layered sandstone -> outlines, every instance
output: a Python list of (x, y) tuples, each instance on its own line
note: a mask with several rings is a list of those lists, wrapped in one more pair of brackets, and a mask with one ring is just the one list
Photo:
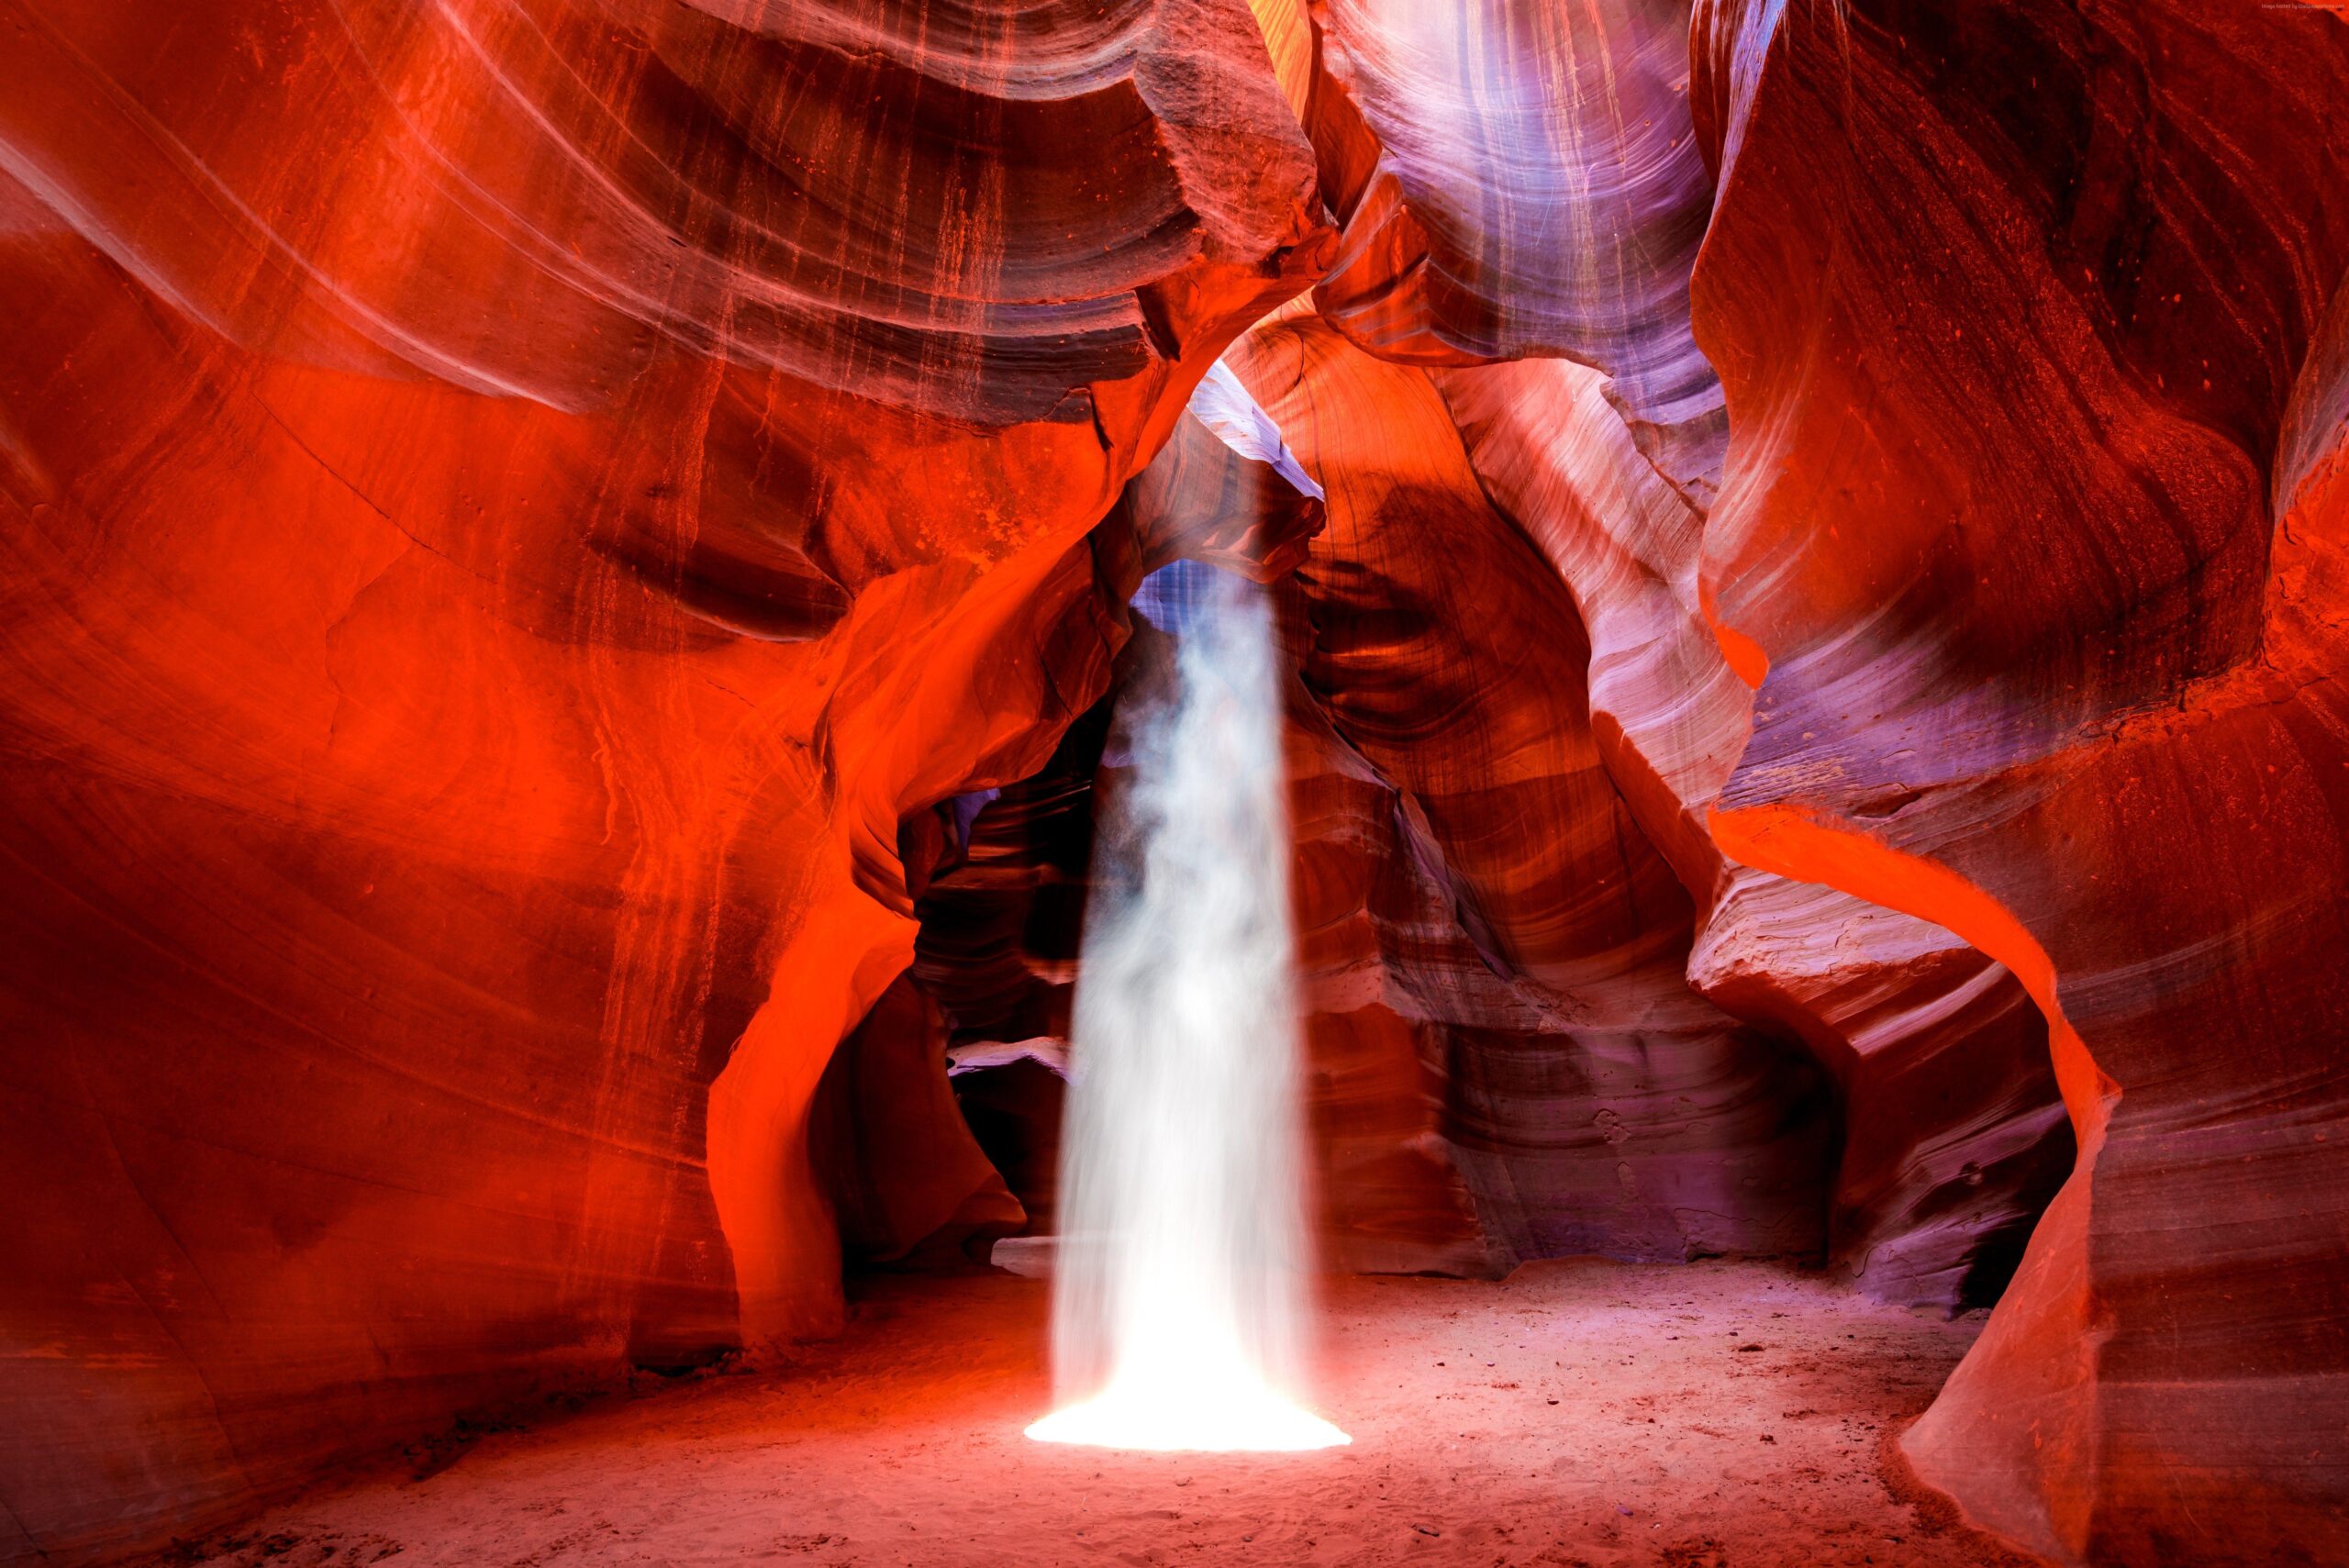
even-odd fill
[(1801, 886), (1722, 857), (1704, 818), (1745, 741), (1752, 699), (1703, 612), (1697, 568), (1727, 435), (1720, 383), (1693, 340), (1687, 290), (1714, 184), (1689, 109), (1687, 8), (1668, 4), (1580, 10), (1470, 6), (1455, 20), (1385, 0), (1345, 0), (1319, 14), (1321, 71), (1310, 117), (1325, 185), (1346, 221), (1340, 259), (1315, 295), (1330, 321), (1386, 358), (1466, 367), (1486, 357), (1519, 361), (1436, 375), (1481, 485), (1549, 562), (1589, 631), (1588, 706), (1609, 773), (1701, 911), (1688, 979), (1719, 1007), (1806, 1045), (1834, 1080), (1844, 1127), (1825, 1241), (1836, 1264), (1874, 1294), (1950, 1307), (1994, 1298), (2028, 1229), (2070, 1161), (2039, 1017), (2011, 976), (1947, 929), (1824, 888)]
[(913, 929), (896, 825), (937, 798), (1030, 773), (1107, 681), (1129, 566), (1086, 540), (1231, 333), (1308, 279), (1317, 226), (1310, 161), (1242, 5), (723, 4), (331, 6), (12, 5), (0, 53), (0, 268), (15, 332), (0, 360), (7, 892), (0, 988), (17, 1028), (6, 1073), (5, 1550), (68, 1561), (191, 1529), (297, 1481), (530, 1391), (821, 1329), (838, 1319), (840, 1245), (806, 1150), (806, 1110), (830, 1052), (906, 964)]
[(2349, 1475), (2331, 1432), (2349, 1415), (2342, 1048), (2344, 754), (2339, 606), (2340, 282), (2349, 261), (2349, 185), (2339, 177), (2349, 31), (2322, 12), (2288, 7), (1855, 6), (1837, 14), (1722, 4), (1699, 13), (1697, 107), (1722, 186), (1694, 291), (1698, 335), (1727, 385), (1733, 444), (1703, 564), (1719, 617), (1758, 683), (1753, 733), (1712, 822), (1733, 856), (1940, 921), (2013, 968), (2043, 1009), (2082, 1156), (1982, 1341), (1908, 1443), (1920, 1470), (1986, 1524), (2067, 1561), (2267, 1562), (2340, 1554)]
[(1, 1075), (1, 1555), (84, 1562), (187, 1532), (473, 1411), (833, 1328), (842, 1262), (900, 1262), (1041, 1222), (1095, 794), (1121, 787), (1108, 702), (1165, 662), (1181, 606), (1144, 579), (1186, 559), (1277, 584), (1321, 1206), (1341, 1262), (1476, 1273), (1557, 1252), (1816, 1254), (1859, 1290), (1953, 1307), (2010, 1290), (1906, 1451), (1975, 1521), (2060, 1562), (2251, 1563), (2349, 1556), (2348, 1255), (2349, 752), (2349, 27), (2331, 6), (1977, 0), (544, 0), (249, 6), (0, 0), (0, 994), (15, 1028)]

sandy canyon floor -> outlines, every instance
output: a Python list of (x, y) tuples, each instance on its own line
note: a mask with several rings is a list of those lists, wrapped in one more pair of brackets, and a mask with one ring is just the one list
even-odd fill
[(1751, 1263), (1653, 1267), (1576, 1262), (1530, 1266), (1501, 1284), (1392, 1278), (1334, 1282), (1319, 1409), (1352, 1433), (1353, 1446), (1297, 1456), (1158, 1455), (1061, 1448), (1026, 1441), (1020, 1429), (1048, 1407), (1045, 1284), (1003, 1274), (863, 1281), (848, 1333), (785, 1368), (706, 1375), (633, 1396), (614, 1395), (295, 1504), (171, 1561), (298, 1568), (633, 1564), (969, 1565), (1261, 1563), (1833, 1568), (1847, 1564), (1980, 1566), (2015, 1562), (1909, 1481), (1890, 1440), (1926, 1404), (1980, 1328), (1858, 1300), (1802, 1273)]

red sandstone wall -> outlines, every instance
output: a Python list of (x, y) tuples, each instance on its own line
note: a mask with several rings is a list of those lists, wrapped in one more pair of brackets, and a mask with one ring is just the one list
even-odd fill
[(1314, 296), (1334, 325), (1380, 355), (1446, 366), (1435, 375), (1478, 482), (1546, 559), (1590, 633), (1588, 700), (1597, 744), (1640, 828), (1677, 873), (1700, 911), (1687, 980), (1717, 1006), (1806, 1045), (1832, 1078), (1843, 1126), (1824, 1239), (1833, 1264), (1874, 1294), (1927, 1305), (1986, 1299), (2071, 1159), (2037, 1014), (2009, 974), (1939, 925), (1728, 862), (1711, 842), (1703, 816), (1746, 740), (1752, 702), (1703, 611), (1697, 569), (1728, 436), (1719, 381), (1695, 345), (1688, 284), (1713, 198), (1713, 179), (1689, 112), (1687, 8), (1668, 4), (1588, 9), (1468, 6), (1453, 26), (1397, 0), (1346, 0), (1318, 14), (1320, 70), (1309, 116), (1325, 185), (1346, 221), (1339, 260)]
[[(1593, 630), (1592, 709), (1642, 822), (1709, 906), (1690, 979), (1722, 1005), (1797, 1029), (1837, 1073), (1851, 1126), (1837, 1222), (1898, 1247), (1949, 1212), (1941, 1192), (2005, 1162), (2018, 1194), (2043, 1178), (2050, 1144), (2020, 990), (2041, 1012), (2083, 1155), (1991, 1331), (1909, 1445), (1921, 1468), (1985, 1523), (2073, 1561), (2265, 1561), (2339, 1551), (2349, 1482), (2330, 1433), (2343, 1414), (2338, 1077), (2339, 762), (2326, 533), (2340, 394), (2320, 321), (2341, 285), (2345, 34), (2330, 8), (1700, 4), (1692, 20), (1693, 148), (1718, 183), (1687, 322), (1726, 391), (1728, 448), (1709, 464), (1704, 420), (1653, 428), (1649, 379), (1670, 334), (1672, 151), (1628, 157), (1642, 134), (1676, 126), (1671, 80), (1632, 70), (1642, 8), (1567, 17), (1471, 6), (1452, 26), (1405, 6), (1332, 0), (1319, 8), (1311, 130), (1344, 235), (1322, 307), (1375, 350), (1439, 366), (1482, 479), (1558, 567)], [(1544, 276), (1541, 239), (1598, 210), (1620, 242), (1568, 277)], [(1619, 413), (1661, 487), (1614, 455), (1598, 399)], [(1553, 362), (1466, 368), (1549, 351), (1586, 361), (1597, 378)], [(1915, 1195), (1868, 1215), (1890, 1163)], [(1947, 1280), (1948, 1250), (1927, 1236), (1921, 1277)], [(1568, 40), (1614, 26), (1615, 47), (1577, 52)], [(1561, 165), (1581, 176), (1520, 203)]]
[(548, 1385), (823, 1329), (838, 1313), (838, 1249), (805, 1153), (804, 1114), (827, 1058), (911, 951), (897, 819), (944, 795), (1030, 773), (1107, 679), (1124, 577), (1085, 540), (1231, 332), (1309, 278), (1312, 167), (1241, 6), (1003, 7), (885, 4), (173, 6), (53, 1), (0, 14), (0, 286), (12, 330), (0, 360), (0, 702), (6, 1070), (0, 1552), (68, 1561), (195, 1529), (330, 1466)]
[[(1183, 552), (1288, 567), (1299, 840), (1325, 1151), (1354, 1262), (1459, 1266), (1567, 1246), (1700, 1247), (1675, 1197), (1740, 1172), (1728, 1244), (1799, 1233), (1800, 1044), (1826, 1073), (1842, 1135), (1808, 1224), (1861, 1289), (1946, 1303), (2033, 1212), (2076, 1132), (2079, 1160), (1987, 1334), (1907, 1448), (1976, 1520), (2068, 1562), (2269, 1562), (2349, 1555), (2349, 1211), (2343, 1197), (2349, 701), (2340, 685), (2349, 500), (2349, 27), (2328, 7), (1891, 0), (1508, 5), (1347, 0), (974, 6), (919, 0), (189, 5), (0, 0), (0, 581), (2, 1256), (0, 1553), (78, 1561), (191, 1529), (487, 1401), (823, 1329), (838, 1312), (836, 1204), (860, 1252), (887, 1256), (936, 1222), (1009, 1222), (971, 1151), (912, 1170), (887, 1152), (948, 1119), (912, 913), (985, 873), (985, 834), (951, 842), (940, 803), (1033, 775), (1111, 679), (1141, 571)], [(1332, 496), (1321, 538), (1178, 413), (1190, 384), (1238, 332), (1316, 279), (1319, 317), (1260, 328), (1240, 359)], [(923, 962), (977, 973), (1008, 951), (984, 917)], [(814, 1147), (809, 1105), (851, 1031)]]
[(1733, 444), (1705, 547), (1705, 582), (1758, 687), (1754, 729), (1714, 824), (1734, 856), (1939, 919), (2015, 968), (2047, 1009), (2083, 1157), (1984, 1340), (1908, 1444), (1920, 1470), (1984, 1521), (2045, 1551), (2087, 1561), (2277, 1562), (2349, 1551), (2349, 1472), (2329, 1433), (2349, 1414), (2340, 1062), (2343, 1031), (2341, 664), (2328, 463), (2339, 442), (2338, 349), (2318, 329), (2349, 262), (2349, 184), (2340, 178), (2349, 31), (2322, 13), (2256, 6), (1917, 6), (1704, 8), (1697, 100), (1723, 183), (1694, 290), (1698, 334), (1727, 385)]
[(1375, 360), (1309, 315), (1256, 328), (1230, 357), (1330, 493), (1330, 524), (1294, 576), (1286, 621), (1300, 688), (1298, 727), (1329, 759), (1313, 771), (1359, 798), (1353, 828), (1308, 840), (1299, 880), (1304, 941), (1321, 1013), (1375, 1006), (1413, 1029), (1438, 1102), (1430, 1127), (1458, 1170), (1495, 1262), (1578, 1253), (1673, 1259), (1722, 1251), (1810, 1255), (1819, 1251), (1831, 1117), (1820, 1076), (1786, 1046), (1755, 1034), (1690, 991), (1683, 975), (1694, 923), (1687, 895), (1609, 776), (1584, 696), (1589, 646), (1576, 615), (1528, 542), (1486, 502), (1443, 402), (1425, 371)]

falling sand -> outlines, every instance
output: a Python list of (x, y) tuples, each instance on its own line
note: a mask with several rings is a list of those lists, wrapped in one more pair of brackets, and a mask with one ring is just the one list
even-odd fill
[(1891, 1439), (1928, 1401), (1979, 1328), (1868, 1303), (1807, 1274), (1764, 1264), (1704, 1262), (1677, 1267), (1572, 1262), (1530, 1265), (1501, 1284), (1388, 1277), (1337, 1281), (1328, 1291), (1319, 1403), (1353, 1435), (1353, 1446), (1274, 1456), (1125, 1452), (1029, 1442), (1020, 1430), (1048, 1401), (1046, 1285), (1001, 1274), (862, 1281), (849, 1332), (785, 1367), (710, 1374), (607, 1397), (453, 1448), (433, 1448), (407, 1468), (304, 1501), (171, 1560), (299, 1568), (383, 1562), (390, 1568), (741, 1563), (998, 1568), (1056, 1564), (1664, 1564), (1678, 1568), (1972, 1568), (2015, 1562), (1908, 1481)]

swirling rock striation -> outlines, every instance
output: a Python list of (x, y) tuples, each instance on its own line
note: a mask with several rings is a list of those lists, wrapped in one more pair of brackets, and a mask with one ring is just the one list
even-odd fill
[(1553, 360), (1439, 373), (1438, 381), (1483, 484), (1556, 571), (1591, 629), (1589, 701), (1598, 751), (1636, 818), (1702, 903), (1687, 977), (1698, 991), (1735, 1016), (1788, 1032), (1810, 1049), (1836, 1084), (1841, 1146), (1830, 1191), (1826, 1245), (1831, 1263), (1875, 1296), (1949, 1308), (1995, 1300), (2029, 1230), (2071, 1163), (2072, 1145), (2050, 1070), (2043, 1021), (2010, 973), (1943, 929), (1828, 888), (1795, 883), (1727, 861), (1712, 842), (1705, 815), (1747, 736), (1752, 698), (1704, 617), (1696, 578), (1705, 519), (1643, 462), (1593, 371)]
[(1952, 1307), (1989, 1300), (2069, 1158), (2039, 1018), (2012, 978), (1946, 930), (1828, 889), (1802, 886), (1726, 861), (1711, 843), (1704, 817), (1745, 742), (1752, 700), (1705, 615), (1696, 571), (1727, 432), (1718, 382), (1691, 335), (1687, 287), (1714, 185), (1690, 109), (1685, 6), (1472, 7), (1455, 14), (1370, 0), (1338, 0), (1316, 11), (1319, 63), (1307, 113), (1330, 199), (1347, 224), (1340, 260), (1315, 293), (1325, 317), (1358, 343), (1386, 358), (1458, 367), (1497, 357), (1515, 363), (1437, 372), (1483, 488), (1549, 559), (1591, 633), (1590, 704), (1602, 758), (1636, 817), (1698, 903), (1700, 929), (1688, 973), (1699, 992), (1742, 1018), (1801, 1038), (1833, 1075), (1847, 1132), (1831, 1200), (1830, 1252), (1865, 1288), (1892, 1298)]
[(1324, 1012), (1344, 987), (1415, 1028), (1442, 1104), (1433, 1129), (1450, 1147), (1489, 1244), (1501, 1261), (1580, 1252), (1675, 1258), (1720, 1251), (1806, 1254), (1818, 1251), (1831, 1117), (1808, 1064), (1691, 994), (1683, 976), (1694, 914), (1684, 891), (1606, 773), (1585, 704), (1588, 641), (1531, 547), (1487, 503), (1429, 374), (1372, 358), (1318, 318), (1277, 318), (1244, 338), (1230, 358), (1330, 494), (1330, 525), (1297, 571), (1286, 619), (1312, 729), (1325, 730), (1323, 776), (1349, 780), (1359, 837), (1307, 840), (1298, 879), (1309, 958), (1319, 956)]
[[(1304, 560), (1277, 590), (1291, 682), (1286, 706), (1300, 963), (1321, 1201), (1333, 1258), (1352, 1268), (1486, 1273), (1530, 1258), (1587, 1252), (1671, 1260), (1725, 1251), (1812, 1255), (1820, 1248), (1832, 1120), (1820, 1076), (1785, 1045), (1742, 1027), (1687, 987), (1692, 906), (1607, 775), (1582, 702), (1587, 651), (1578, 622), (1525, 542), (1485, 500), (1441, 397), (1424, 372), (1371, 359), (1319, 319), (1286, 313), (1248, 334), (1228, 358), (1329, 495), (1329, 528), (1299, 543)], [(1106, 706), (1074, 728), (1047, 773), (960, 808), (976, 811), (946, 857), (923, 895), (917, 973), (943, 999), (973, 1059), (1064, 1032), (1092, 802), (1128, 782)], [(1170, 573), (1145, 584), (1114, 689), (1126, 701), (1164, 677), (1187, 600)]]
[(1738, 857), (1941, 921), (2013, 968), (2043, 1007), (2082, 1154), (1982, 1340), (1906, 1444), (1914, 1462), (1979, 1520), (2063, 1561), (2270, 1562), (2349, 1551), (2349, 1468), (2324, 1433), (2349, 1417), (2343, 1160), (2343, 806), (2349, 798), (2338, 607), (2339, 286), (2349, 260), (2349, 184), (2339, 176), (2349, 99), (2349, 26), (2314, 7), (1859, 4), (1836, 9), (1709, 5), (1698, 13), (1697, 103), (1722, 188), (1694, 290), (1698, 333), (1727, 384), (1734, 441), (1703, 565), (1720, 617), (1762, 673), (1753, 740), (1723, 793), (1715, 835)]
[(2060, 1562), (2254, 1563), (2349, 1556), (2348, 1092), (2349, 881), (2349, 26), (2336, 6), (1965, 0), (1644, 0), (1438, 7), (1395, 0), (290, 0), (275, 7), (0, 0), (0, 995), (14, 1028), (0, 1080), (3, 1557), (85, 1562), (187, 1533), (465, 1411), (825, 1331), (840, 1316), (839, 1269), (1039, 1223), (1094, 792), (1120, 786), (1105, 697), (1151, 676), (1177, 633), (1147, 574), (1187, 559), (1279, 580), (1314, 1114), (1332, 1241), (1352, 1266), (1483, 1272), (1550, 1252), (1823, 1251), (1865, 1290), (1951, 1306), (1987, 1296), (2070, 1160), (1987, 1332), (1904, 1448), (1976, 1520)]
[(1330, 204), (1344, 224), (1340, 253), (1314, 296), (1324, 316), (1358, 344), (1384, 357), (1434, 366), (1549, 355), (1598, 367), (1641, 447), (1670, 480), (1701, 505), (1717, 484), (1725, 426), (1719, 383), (1690, 336), (1687, 290), (1713, 194), (1687, 108), (1687, 6), (1679, 0), (1637, 0), (1605, 6), (1516, 6), (1483, 0), (1439, 8), (1403, 0), (1323, 0), (1313, 8), (1317, 69), (1306, 111)]
[[(0, 292), (21, 328), (0, 352), (6, 954), (7, 1255), (0, 1553), (72, 1562), (193, 1531), (344, 1462), (536, 1392), (818, 1332), (838, 1318), (840, 1240), (809, 1152), (808, 1110), (828, 1058), (907, 964), (914, 930), (898, 824), (939, 800), (1031, 774), (1108, 681), (1136, 549), (1086, 537), (1159, 447), (1230, 333), (1309, 280), (1319, 242), (1311, 161), (1241, 4), (484, 4), (152, 7), (19, 0), (0, 13)], [(859, 1226), (885, 1251), (921, 1217), (883, 1181)], [(874, 1033), (883, 1080), (907, 1053)]]

